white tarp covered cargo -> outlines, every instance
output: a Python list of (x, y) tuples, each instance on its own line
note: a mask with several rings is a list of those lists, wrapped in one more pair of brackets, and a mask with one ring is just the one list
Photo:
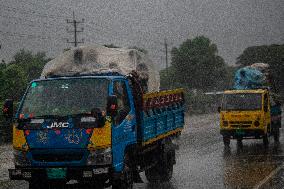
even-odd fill
[(102, 46), (96, 45), (91, 46), (84, 46), (72, 49), (65, 52), (60, 55), (56, 58), (46, 64), (42, 72), (41, 77), (47, 77), (55, 75), (62, 76), (68, 76), (78, 74), (86, 74), (101, 73), (116, 72), (121, 74), (126, 75), (132, 72), (133, 70), (137, 72), (142, 79), (148, 79), (148, 91), (158, 91), (160, 82), (159, 79), (159, 72), (155, 68), (153, 62), (149, 59), (147, 55), (139, 51), (134, 49), (118, 48), (109, 48)]

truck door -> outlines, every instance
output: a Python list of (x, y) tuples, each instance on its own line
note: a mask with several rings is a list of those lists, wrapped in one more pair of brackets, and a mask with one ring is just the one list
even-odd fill
[(267, 127), (268, 130), (266, 131), (270, 132), (271, 130), (271, 122), (270, 109), (270, 105), (268, 95), (268, 93), (264, 93), (263, 99), (263, 103), (264, 117), (265, 118), (264, 121), (264, 126), (268, 126)]
[(124, 153), (127, 146), (136, 142), (136, 120), (135, 111), (132, 93), (127, 81), (122, 79), (120, 80), (114, 80), (112, 88), (113, 95), (117, 95), (118, 107), (118, 113), (115, 117), (112, 127), (112, 142), (113, 160), (113, 164), (115, 171), (121, 171), (123, 168)]

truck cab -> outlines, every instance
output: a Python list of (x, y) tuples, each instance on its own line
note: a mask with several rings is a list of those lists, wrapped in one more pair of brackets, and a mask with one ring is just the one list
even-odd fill
[[(180, 90), (172, 92), (149, 94), (143, 109), (142, 95), (135, 89), (133, 81), (128, 77), (121, 75), (90, 75), (88, 76), (57, 77), (35, 80), (30, 83), (23, 97), (14, 119), (13, 128), (13, 148), (15, 168), (9, 170), (11, 180), (25, 180), (29, 182), (30, 188), (39, 188), (54, 184), (64, 184), (70, 180), (76, 180), (80, 183), (89, 182), (97, 186), (109, 184), (116, 188), (132, 188), (133, 178), (140, 171), (155, 167), (155, 162), (164, 173), (169, 176), (164, 178), (171, 179), (172, 166), (175, 162), (171, 138), (179, 135), (184, 124), (183, 103), (183, 96)], [(169, 173), (163, 171), (169, 166), (161, 165), (160, 156), (172, 158), (162, 162), (170, 166)], [(4, 106), (5, 111), (12, 112), (11, 101), (7, 101)], [(148, 171), (147, 176), (159, 175)], [(163, 95), (170, 97), (167, 102)], [(164, 146), (168, 147), (162, 153)], [(154, 107), (156, 112), (151, 111)], [(158, 106), (163, 103), (163, 107)]]
[[(282, 126), (278, 124), (274, 124), (271, 113), (272, 108), (272, 100), (270, 96), (269, 90), (265, 89), (256, 89), (252, 90), (229, 90), (225, 91), (223, 95), (222, 104), (219, 110), (220, 114), (220, 132), (223, 137), (223, 141), (225, 146), (229, 146), (230, 142), (230, 139), (237, 139), (240, 145), (243, 139), (263, 139), (264, 146), (267, 146), (269, 142), (269, 136), (274, 135), (275, 142), (278, 142), (279, 138), (279, 128)], [(281, 112), (280, 115), (281, 118)]]

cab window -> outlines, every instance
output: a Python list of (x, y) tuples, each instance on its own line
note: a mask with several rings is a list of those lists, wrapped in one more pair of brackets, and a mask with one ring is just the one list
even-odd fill
[(266, 94), (268, 93), (264, 94), (264, 111), (267, 112), (268, 110), (268, 94)]
[(123, 121), (130, 111), (130, 106), (129, 99), (125, 82), (123, 81), (115, 81), (114, 83), (113, 90), (113, 94), (117, 96), (118, 108), (118, 114), (116, 118), (116, 124), (120, 124)]

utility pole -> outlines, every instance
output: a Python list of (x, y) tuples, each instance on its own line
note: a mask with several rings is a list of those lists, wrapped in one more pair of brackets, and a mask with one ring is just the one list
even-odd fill
[(78, 47), (76, 46), (80, 43), (84, 43), (84, 38), (82, 41), (78, 41), (77, 33), (85, 31), (84, 30), (84, 28), (83, 27), (79, 29), (77, 28), (78, 26), (78, 24), (84, 23), (84, 19), (83, 19), (80, 21), (78, 21), (76, 20), (74, 10), (73, 12), (73, 20), (71, 20), (67, 19), (67, 23), (69, 24), (73, 24), (74, 30), (70, 31), (67, 30), (67, 32), (72, 33), (70, 32), (74, 33), (74, 41), (69, 41), (67, 38), (67, 43), (73, 43), (75, 48), (76, 47)]
[(165, 52), (165, 54), (166, 58), (165, 56), (166, 60), (166, 73), (168, 77), (168, 45), (166, 37), (164, 40)]

